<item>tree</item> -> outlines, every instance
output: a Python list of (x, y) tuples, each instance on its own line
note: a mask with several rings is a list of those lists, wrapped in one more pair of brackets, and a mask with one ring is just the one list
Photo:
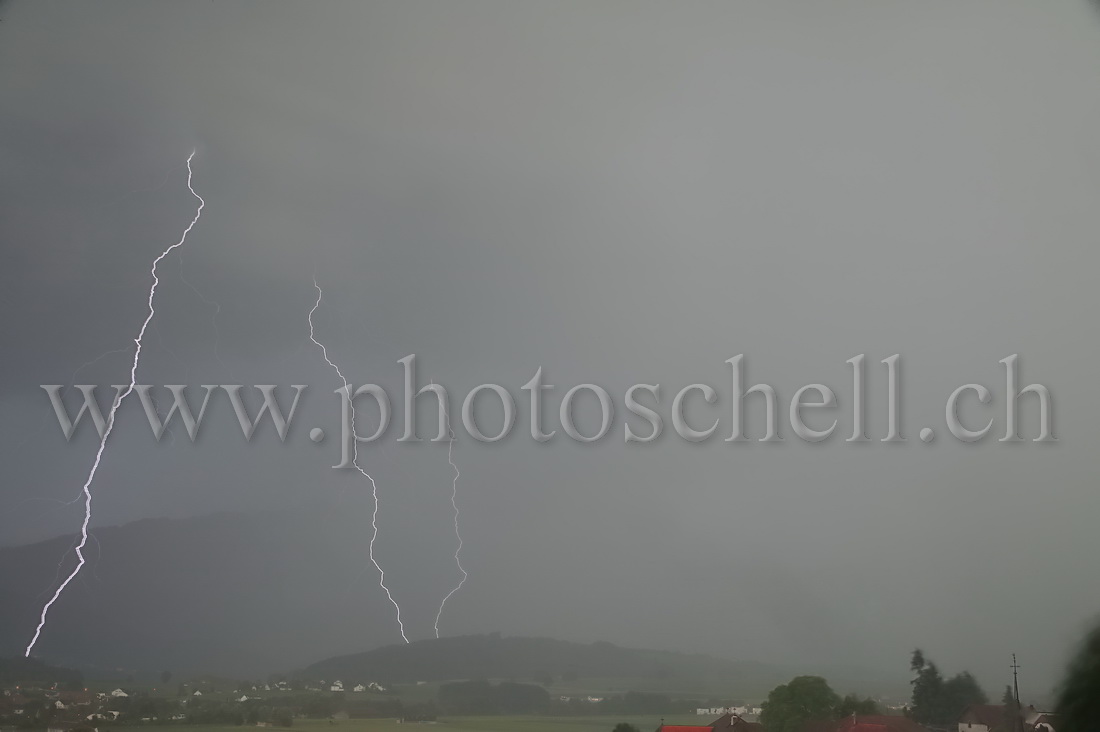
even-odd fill
[(169, 683), (173, 676), (172, 672), (166, 670), (161, 672), (160, 678), (163, 686)]
[(1016, 732), (1016, 727), (1012, 725), (1012, 721), (1019, 718), (1019, 711), (1013, 690), (1011, 685), (1006, 685), (1002, 699), (1002, 704), (1004, 708), (1004, 717), (1006, 724), (1006, 729)]
[(968, 672), (964, 671), (948, 680), (943, 687), (943, 701), (944, 713), (947, 715), (945, 721), (949, 723), (955, 723), (968, 706), (975, 704), (988, 704), (988, 698), (974, 677)]
[(965, 709), (972, 704), (987, 704), (988, 699), (973, 676), (965, 671), (945, 681), (936, 665), (926, 659), (919, 648), (912, 653), (910, 668), (916, 673), (911, 682), (913, 689), (911, 702), (908, 713), (913, 720), (921, 724), (939, 726), (954, 724)]
[(772, 690), (763, 704), (760, 721), (768, 732), (799, 732), (806, 723), (812, 721), (827, 721), (835, 719), (842, 700), (829, 686), (824, 678), (816, 676), (800, 676)]
[(911, 718), (915, 721), (922, 724), (934, 723), (939, 720), (941, 713), (939, 706), (942, 695), (943, 678), (935, 664), (927, 661), (920, 649), (915, 649), (912, 654), (910, 668), (916, 674), (911, 683), (913, 689), (909, 711)]
[(1079, 732), (1096, 729), (1096, 720), (1100, 719), (1100, 625), (1086, 637), (1084, 643), (1071, 662), (1060, 688), (1056, 708), (1058, 732)]
[(876, 702), (870, 698), (862, 699), (854, 694), (848, 694), (841, 701), (837, 708), (836, 713), (837, 718), (847, 717), (853, 715), (876, 715), (881, 712)]
[(639, 732), (638, 728), (630, 724), (624, 722), (618, 724), (613, 728), (613, 732)]

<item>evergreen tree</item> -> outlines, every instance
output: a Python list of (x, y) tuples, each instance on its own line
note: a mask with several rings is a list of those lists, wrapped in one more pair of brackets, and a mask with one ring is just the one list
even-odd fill
[(988, 698), (970, 673), (965, 671), (945, 681), (937, 666), (926, 659), (919, 648), (912, 653), (910, 669), (916, 674), (911, 682), (913, 689), (908, 715), (919, 724), (942, 726), (954, 724), (965, 709), (972, 704), (983, 704), (988, 702)]
[(1058, 732), (1082, 732), (1095, 730), (1097, 722), (1100, 718), (1100, 627), (1096, 627), (1089, 635), (1068, 668), (1067, 675), (1061, 686), (1056, 707), (1058, 718)]

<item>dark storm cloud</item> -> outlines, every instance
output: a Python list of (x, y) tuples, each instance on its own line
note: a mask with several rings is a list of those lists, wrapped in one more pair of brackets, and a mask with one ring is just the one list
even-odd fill
[[(306, 337), (314, 271), (327, 291), (317, 327), (352, 380), (400, 387), (399, 358), (417, 352), (421, 372), (459, 395), (489, 380), (518, 390), (541, 364), (550, 384), (602, 383), (618, 398), (635, 381), (666, 384), (665, 407), (679, 386), (703, 380), (728, 393), (727, 357), (747, 353), (750, 382), (769, 380), (787, 400), (800, 384), (823, 380), (848, 399), (846, 358), (903, 353), (909, 445), (878, 445), (689, 446), (673, 439), (640, 450), (621, 445), (621, 418), (604, 445), (532, 444), (523, 433), (495, 447), (459, 440), (469, 585), (449, 606), (452, 633), (496, 630), (682, 648), (770, 660), (899, 666), (918, 643), (947, 668), (969, 666), (994, 690), (1014, 649), (1050, 681), (1066, 645), (1100, 604), (1100, 589), (1076, 574), (1096, 551), (1094, 299), (1100, 29), (1084, 3), (856, 4), (457, 4), (103, 3), (8, 3), (0, 29), (0, 215), (5, 475), (0, 528), (8, 544), (74, 530), (78, 516), (49, 502), (74, 496), (95, 445), (86, 437), (64, 445), (37, 384), (67, 382), (80, 364), (129, 342), (140, 323), (150, 260), (174, 240), (194, 211), (180, 163), (196, 147), (195, 185), (209, 204), (182, 257), (167, 258), (142, 381), (311, 384), (303, 428), (335, 415), (334, 378)], [(209, 440), (156, 447), (132, 404), (98, 481), (96, 522), (299, 505), (362, 489), (351, 477), (329, 470), (335, 453), (301, 439), (244, 446), (223, 403)], [(366, 450), (388, 505), (381, 543), (418, 637), (425, 636), (450, 550), (447, 458), (439, 446), (392, 444)], [(968, 380), (1002, 389), (998, 359), (1020, 352), (1025, 376), (1055, 391), (1059, 446), (916, 444), (917, 426), (942, 423), (943, 397)], [(119, 382), (129, 362), (123, 353), (88, 367), (77, 381)], [(356, 632), (362, 647), (396, 638), (389, 617), (380, 614)], [(681, 623), (685, 595), (703, 609)], [(879, 396), (870, 433), (884, 432)]]

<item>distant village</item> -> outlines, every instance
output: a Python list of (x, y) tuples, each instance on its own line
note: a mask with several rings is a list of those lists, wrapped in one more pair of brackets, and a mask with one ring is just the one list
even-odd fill
[[(375, 680), (346, 685), (342, 680), (309, 682), (295, 689), (287, 680), (230, 689), (207, 682), (196, 688), (181, 683), (174, 698), (121, 687), (100, 691), (62, 689), (57, 683), (46, 688), (17, 686), (0, 692), (0, 730), (44, 729), (48, 732), (103, 732), (116, 726), (206, 723), (213, 721), (260, 727), (292, 727), (294, 719), (327, 718), (335, 722), (351, 719), (357, 705), (322, 703), (336, 695), (384, 695), (389, 689)], [(1057, 732), (1053, 714), (1025, 706), (1016, 716), (1009, 705), (974, 704), (966, 708), (949, 732)], [(767, 732), (759, 719), (764, 709), (760, 706), (736, 705), (723, 707), (695, 707), (694, 714), (714, 721), (698, 725), (660, 725), (656, 732)], [(944, 728), (924, 726), (892, 710), (891, 714), (855, 714), (836, 721), (808, 721), (802, 732), (928, 732)], [(558, 696), (558, 703), (596, 707), (606, 700), (601, 696)], [(294, 704), (279, 704), (281, 696), (293, 697)], [(313, 703), (302, 704), (302, 693), (313, 696)], [(404, 715), (408, 721), (420, 721), (416, 715)]]
[[(12, 684), (0, 691), (0, 731), (41, 730), (48, 732), (109, 732), (120, 727), (200, 724), (290, 728), (301, 719), (327, 720), (333, 725), (349, 719), (388, 718), (409, 722), (433, 722), (441, 715), (523, 714), (555, 716), (653, 715), (655, 722), (663, 714), (700, 717), (699, 724), (666, 724), (662, 718), (655, 732), (1057, 732), (1057, 720), (1051, 712), (1019, 703), (1019, 689), (1007, 688), (1001, 704), (989, 704), (972, 676), (964, 672), (946, 680), (918, 651), (914, 653), (914, 695), (909, 705), (835, 694), (823, 678), (803, 675), (775, 688), (762, 704), (694, 705), (659, 694), (632, 692), (617, 696), (577, 694), (551, 696), (543, 686), (516, 682), (460, 681), (431, 685), (421, 681), (395, 689), (376, 680), (291, 680), (273, 677), (267, 682), (236, 682), (208, 679), (173, 684), (170, 672), (161, 673), (159, 686), (120, 685), (92, 688), (73, 681), (44, 684)], [(648, 732), (621, 723), (613, 732)]]
[[(336, 723), (353, 718), (395, 717), (406, 721), (433, 721), (442, 708), (436, 702), (406, 703), (386, 685), (372, 679), (349, 683), (342, 680), (274, 680), (264, 683), (230, 683), (209, 680), (180, 683), (172, 690), (166, 673), (161, 687), (120, 686), (98, 690), (58, 682), (47, 685), (17, 684), (0, 691), (0, 732), (29, 729), (53, 732), (105, 732), (116, 727), (182, 724), (226, 724), (265, 727), (291, 727), (296, 719), (327, 719)], [(483, 699), (487, 688), (492, 696), (512, 698), (506, 706), (521, 713), (552, 712), (557, 714), (629, 711), (640, 706), (656, 714), (670, 707), (686, 708), (684, 701), (671, 701), (663, 695), (630, 693), (622, 697), (582, 695), (549, 697), (541, 686), (517, 683), (457, 682), (440, 685), (438, 695), (446, 708), (472, 713), (494, 713), (501, 710), (489, 708), (461, 707), (465, 698)], [(527, 702), (526, 708), (516, 707), (516, 699)], [(760, 709), (735, 707), (749, 714)], [(413, 687), (426, 686), (428, 682), (417, 682)], [(709, 713), (711, 706), (698, 712)]]
[(347, 689), (342, 681), (303, 683), (296, 687), (284, 680), (261, 684), (231, 685), (210, 682), (180, 683), (173, 693), (155, 687), (151, 689), (125, 686), (96, 691), (87, 688), (73, 689), (60, 682), (48, 686), (20, 684), (0, 691), (0, 730), (45, 729), (51, 732), (95, 732), (108, 725), (141, 725), (199, 723), (247, 724), (260, 727), (291, 726), (295, 718), (326, 717), (337, 719), (351, 717), (341, 704), (330, 703), (331, 696), (349, 691), (352, 695), (385, 694), (388, 688), (375, 681), (358, 682)]
[[(1041, 711), (1032, 706), (1022, 708), (1018, 714), (1011, 705), (976, 704), (967, 707), (954, 726), (929, 728), (899, 714), (852, 715), (835, 721), (808, 721), (800, 727), (802, 732), (956, 732), (1048, 732), (1056, 732), (1055, 717), (1052, 713)], [(724, 711), (720, 709), (698, 709), (698, 715), (710, 716), (717, 712), (722, 714), (708, 725), (660, 725), (656, 732), (768, 732), (758, 718), (760, 708), (735, 707)]]

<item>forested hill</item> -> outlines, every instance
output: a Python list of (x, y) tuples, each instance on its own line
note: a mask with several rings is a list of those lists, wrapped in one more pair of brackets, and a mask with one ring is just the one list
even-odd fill
[(309, 666), (303, 673), (309, 677), (358, 681), (378, 680), (393, 683), (463, 679), (509, 679), (526, 680), (584, 678), (658, 679), (713, 678), (727, 679), (772, 677), (778, 673), (775, 668), (759, 663), (730, 661), (708, 656), (624, 648), (607, 642), (584, 644), (544, 638), (511, 637), (493, 634), (441, 638), (388, 646), (361, 653), (332, 657)]

